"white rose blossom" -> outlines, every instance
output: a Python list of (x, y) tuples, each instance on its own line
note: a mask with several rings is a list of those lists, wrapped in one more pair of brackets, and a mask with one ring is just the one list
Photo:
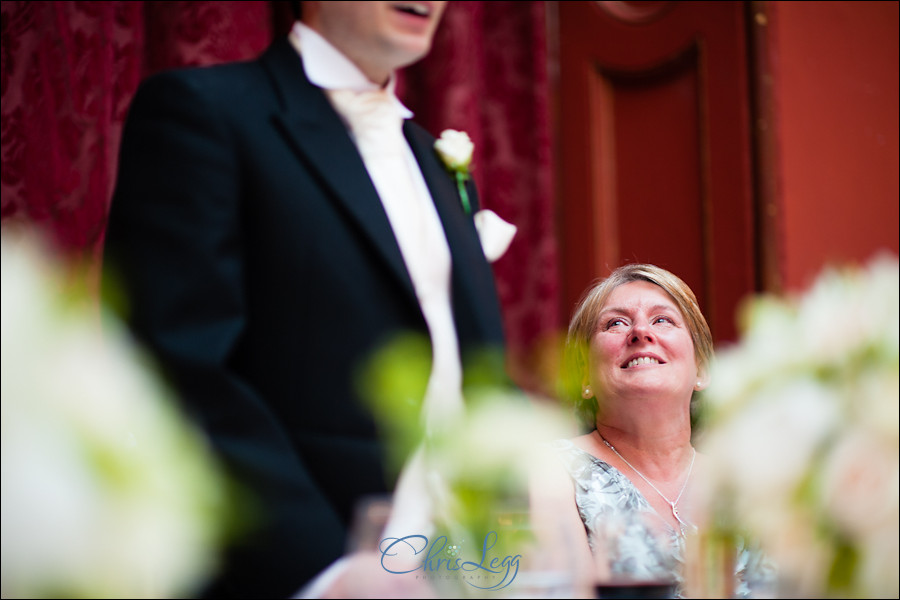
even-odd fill
[(474, 149), (474, 144), (471, 140), (466, 132), (450, 129), (442, 131), (440, 138), (435, 142), (434, 146), (445, 165), (452, 172), (461, 172), (468, 176), (468, 170), (472, 160)]

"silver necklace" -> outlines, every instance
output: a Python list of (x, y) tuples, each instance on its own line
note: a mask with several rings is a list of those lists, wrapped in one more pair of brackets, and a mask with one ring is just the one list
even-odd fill
[(614, 453), (639, 476), (670, 506), (673, 516), (681, 525), (682, 533), (689, 525), (680, 516), (677, 508), (677, 504), (684, 492), (691, 475), (696, 455), (696, 451), (693, 447), (692, 459), (683, 484), (677, 497), (672, 501), (667, 497), (646, 477), (621, 455), (599, 432), (599, 430), (595, 430), (600, 438), (609, 449)]

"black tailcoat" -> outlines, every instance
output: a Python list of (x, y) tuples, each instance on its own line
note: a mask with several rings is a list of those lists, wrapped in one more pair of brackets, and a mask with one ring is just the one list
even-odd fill
[[(256, 596), (288, 596), (342, 553), (353, 504), (363, 495), (390, 491), (393, 483), (385, 468), (383, 447), (374, 420), (360, 398), (355, 379), (359, 366), (385, 343), (403, 331), (427, 335), (427, 327), (388, 219), (354, 143), (324, 93), (306, 79), (300, 58), (286, 39), (279, 39), (256, 61), (167, 72), (147, 79), (137, 92), (124, 128), (118, 175), (105, 242), (105, 275), (119, 285), (128, 302), (126, 318), (176, 388), (187, 409), (209, 435), (215, 450), (257, 503), (257, 524), (230, 553), (209, 594)], [(463, 212), (456, 184), (435, 155), (431, 134), (407, 120), (403, 128), (434, 199), (452, 255), (452, 305), (464, 361), (471, 351), (503, 348), (503, 330), (493, 273), (483, 254), (471, 216)], [(477, 208), (476, 190), (469, 184), (469, 193)]]

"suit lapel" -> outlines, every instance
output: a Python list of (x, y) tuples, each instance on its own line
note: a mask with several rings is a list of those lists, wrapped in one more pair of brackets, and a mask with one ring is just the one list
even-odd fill
[(402, 286), (415, 298), (413, 286), (386, 214), (362, 160), (342, 121), (322, 91), (307, 80), (300, 58), (288, 41), (283, 39), (276, 41), (260, 60), (271, 75), (280, 97), (283, 110), (273, 115), (275, 124), (287, 138), (303, 161), (309, 164), (319, 174), (335, 200), (371, 242)]
[[(307, 80), (299, 56), (286, 39), (280, 39), (259, 59), (272, 78), (282, 108), (273, 115), (273, 120), (303, 161), (311, 166), (321, 177), (336, 202), (369, 240), (417, 306), (414, 288), (386, 214), (361, 158), (342, 121), (322, 91)], [(405, 122), (404, 132), (429, 188), (443, 226), (451, 253), (453, 306), (461, 345), (503, 335), (496, 330), (500, 322), (491, 266), (485, 261), (472, 217), (463, 211), (454, 179), (447, 173), (433, 149), (433, 137), (414, 123)], [(470, 186), (473, 210), (477, 210), (477, 198)]]

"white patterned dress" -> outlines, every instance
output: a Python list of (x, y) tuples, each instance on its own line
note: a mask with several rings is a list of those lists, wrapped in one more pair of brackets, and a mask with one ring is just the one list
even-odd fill
[[(576, 505), (585, 528), (591, 551), (607, 556), (608, 566), (611, 577), (659, 581), (675, 581), (677, 590), (676, 597), (681, 597), (682, 591), (685, 544), (683, 531), (677, 531), (660, 518), (643, 495), (626, 476), (613, 466), (575, 446), (570, 440), (557, 440), (551, 445), (563, 462), (574, 483)], [(737, 584), (733, 598), (768, 597), (774, 587), (774, 570), (759, 553), (739, 546), (735, 568)]]

